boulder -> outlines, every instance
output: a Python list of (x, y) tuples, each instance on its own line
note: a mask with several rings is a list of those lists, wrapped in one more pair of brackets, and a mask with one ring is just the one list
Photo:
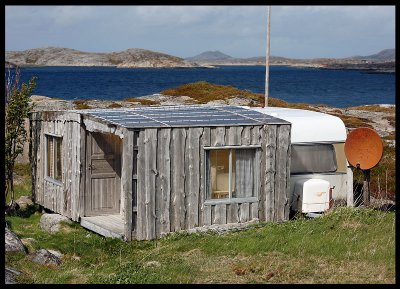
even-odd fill
[(57, 257), (57, 258), (62, 259), (64, 255), (65, 254), (63, 254), (60, 252), (56, 250), (54, 250), (48, 249), (49, 252)]
[(5, 267), (5, 284), (16, 284), (16, 282), (15, 278), (20, 274), (20, 272), (14, 269), (9, 268)]
[(19, 206), (19, 208), (23, 210), (30, 206), (34, 205), (33, 204), (32, 198), (29, 196), (22, 196), (15, 201)]
[(161, 266), (160, 262), (156, 261), (149, 261), (145, 263), (144, 266), (146, 268), (157, 268)]
[(50, 252), (48, 252), (50, 251), (45, 249), (41, 249), (29, 255), (29, 258), (34, 262), (44, 265), (52, 265), (57, 266), (61, 264), (61, 260), (55, 255)]
[(36, 101), (44, 101), (42, 100), (48, 101), (52, 99), (49, 97), (38, 95), (32, 95), (30, 98), (30, 100), (35, 102)]
[(13, 232), (6, 227), (5, 230), (5, 251), (8, 252), (15, 251), (13, 252), (18, 252), (18, 251), (26, 253), (25, 247), (19, 237)]
[(57, 214), (43, 214), (40, 220), (40, 225), (41, 229), (52, 234), (58, 232), (60, 229), (60, 224), (61, 222), (65, 222), (70, 224), (72, 223), (67, 217)]

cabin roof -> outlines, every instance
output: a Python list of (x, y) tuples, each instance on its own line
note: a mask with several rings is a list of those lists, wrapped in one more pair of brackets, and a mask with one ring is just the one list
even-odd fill
[(286, 108), (274, 107), (258, 108), (260, 107), (246, 107), (247, 109), (260, 112), (272, 116), (283, 119), (292, 123), (291, 138), (291, 143), (320, 142), (343, 142), (346, 140), (347, 134), (346, 128), (342, 120), (338, 117), (324, 113), (306, 110)]
[(112, 124), (127, 128), (165, 127), (190, 127), (213, 126), (230, 126), (253, 125), (276, 124), (289, 124), (284, 120), (252, 110), (249, 110), (241, 107), (233, 106), (188, 105), (176, 105), (174, 106), (146, 106), (134, 108), (93, 109), (77, 110), (72, 111), (82, 114), (90, 116)]

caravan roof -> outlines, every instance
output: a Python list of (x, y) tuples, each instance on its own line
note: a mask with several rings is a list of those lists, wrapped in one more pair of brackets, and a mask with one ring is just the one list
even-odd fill
[(292, 143), (317, 142), (345, 142), (347, 134), (345, 126), (342, 120), (338, 117), (323, 113), (306, 110), (275, 107), (268, 107), (264, 108), (258, 107), (244, 107), (253, 110), (278, 118), (288, 121), (292, 123), (291, 140)]

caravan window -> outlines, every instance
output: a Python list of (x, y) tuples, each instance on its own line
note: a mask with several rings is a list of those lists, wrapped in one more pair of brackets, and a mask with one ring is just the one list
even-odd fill
[(229, 148), (227, 149), (211, 149), (206, 151), (206, 179), (207, 199), (226, 199), (241, 198), (256, 197), (256, 187), (257, 175), (259, 171), (256, 161), (256, 149), (248, 148), (243, 148), (237, 149)]
[(324, 173), (335, 172), (337, 169), (337, 165), (334, 147), (332, 144), (313, 144), (309, 145), (292, 145), (291, 164), (291, 174), (312, 173)]

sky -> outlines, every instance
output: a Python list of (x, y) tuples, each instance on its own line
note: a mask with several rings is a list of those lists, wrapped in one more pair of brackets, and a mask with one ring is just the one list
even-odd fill
[[(141, 48), (185, 58), (197, 55), (205, 51), (220, 51), (233, 57), (246, 58), (266, 55), (267, 19), (267, 6), (88, 6), (15, 6), (7, 5), (5, 9), (5, 51), (15, 51), (52, 46), (70, 48), (88, 52), (103, 52), (122, 51), (129, 48)], [(271, 6), (270, 55), (294, 58), (311, 58), (328, 57), (337, 58), (373, 54), (388, 48), (395, 48), (395, 6)]]

